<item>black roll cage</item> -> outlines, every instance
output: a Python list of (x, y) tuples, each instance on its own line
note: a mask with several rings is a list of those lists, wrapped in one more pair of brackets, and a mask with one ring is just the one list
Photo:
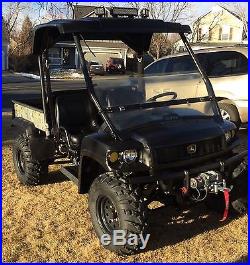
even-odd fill
[[(48, 56), (48, 49), (53, 46), (56, 41), (49, 41), (48, 36), (51, 32), (49, 31), (44, 33), (47, 38), (47, 44), (43, 45), (47, 48), (42, 48), (42, 44), (37, 48), (35, 45), (37, 41), (34, 36), (33, 45), (33, 53), (38, 55), (39, 68), (40, 74), (42, 99), (45, 123), (49, 125), (46, 129), (46, 136), (56, 136), (59, 130), (56, 125), (55, 113), (52, 100), (52, 96)], [(108, 109), (103, 109), (95, 93), (93, 83), (87, 68), (87, 63), (84, 57), (84, 53), (82, 49), (80, 41), (84, 36), (79, 32), (72, 29), (71, 34), (67, 32), (67, 39), (72, 39), (76, 46), (80, 59), (81, 68), (85, 79), (86, 87), (89, 93), (90, 97), (97, 109), (100, 115), (107, 125), (112, 135), (115, 140), (121, 140), (118, 130), (113, 125), (107, 113), (117, 111), (116, 107)], [(179, 33), (182, 40), (189, 54), (193, 60), (207, 88), (208, 93), (208, 97), (198, 99), (185, 99), (180, 101), (179, 104), (190, 102), (209, 101), (213, 102), (212, 107), (215, 113), (219, 113), (215, 118), (222, 120), (222, 119), (212, 85), (201, 65), (197, 59), (184, 33), (190, 33), (190, 28), (187, 26), (183, 26), (177, 23), (169, 23), (161, 21), (167, 25), (172, 24), (180, 25), (179, 28), (175, 28), (171, 32)], [(134, 43), (131, 46), (135, 45), (138, 59), (138, 71), (139, 77), (142, 76), (144, 71), (143, 66), (143, 53), (149, 48), (144, 48), (149, 46), (149, 36), (151, 41), (152, 32), (144, 32), (148, 34), (145, 38), (147, 45), (140, 49), (139, 43)], [(136, 104), (136, 106), (125, 106), (125, 110), (136, 108), (146, 108), (145, 104)], [(126, 39), (126, 33), (124, 30), (122, 37), (117, 38), (121, 40)], [(155, 32), (170, 32), (162, 29), (160, 30), (155, 30)], [(169, 103), (161, 103), (164, 105), (169, 105), (174, 102), (170, 101)], [(44, 23), (38, 29), (44, 29)], [(159, 104), (157, 103), (148, 103), (152, 108), (153, 104)], [(156, 20), (157, 24), (160, 20)], [(129, 41), (124, 42), (128, 44)], [(70, 34), (73, 37), (69, 37)], [(146, 21), (150, 21), (145, 19), (144, 19)], [(132, 31), (133, 35), (134, 31)]]

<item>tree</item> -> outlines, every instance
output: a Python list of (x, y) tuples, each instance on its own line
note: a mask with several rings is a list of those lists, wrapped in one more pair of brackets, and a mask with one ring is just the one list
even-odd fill
[(5, 5), (4, 8), (3, 17), (6, 23), (6, 29), (9, 37), (11, 38), (11, 37), (16, 30), (17, 28), (17, 24), (19, 21), (20, 16), (24, 10), (25, 11), (29, 7), (27, 3), (17, 2), (11, 2)]
[(9, 41), (9, 35), (7, 30), (8, 26), (4, 18), (2, 16), (2, 32), (3, 40), (5, 41)]
[(23, 21), (21, 29), (18, 33), (12, 36), (11, 54), (15, 56), (19, 56), (31, 54), (32, 50), (32, 33), (33, 25), (29, 17), (30, 16), (26, 16)]
[(20, 46), (20, 51), (21, 55), (27, 55), (32, 53), (32, 35), (33, 25), (29, 17), (30, 16), (26, 16), (23, 22), (22, 27), (20, 34), (19, 40)]
[(36, 2), (36, 6), (39, 13), (39, 18), (40, 22), (43, 21), (49, 21), (54, 19), (73, 18), (74, 16), (74, 3), (72, 2)]
[(14, 71), (23, 72), (33, 72), (37, 70), (38, 68), (37, 57), (32, 54), (32, 38), (33, 24), (29, 17), (30, 16), (26, 16), (23, 21), (21, 29), (18, 32), (18, 34), (12, 37), (13, 41), (15, 45), (16, 46), (12, 45), (12, 52), (10, 58), (10, 64), (11, 64)]
[[(191, 42), (195, 42), (198, 41), (198, 42), (212, 38), (212, 34), (214, 29), (218, 26), (222, 20), (222, 13), (220, 12), (213, 12), (215, 13), (211, 13), (211, 18), (210, 23), (206, 22), (208, 21), (202, 22), (203, 20), (202, 19), (204, 16), (199, 17), (193, 24), (192, 27), (192, 33), (190, 38), (189, 36), (189, 38)], [(208, 32), (203, 32), (203, 33), (200, 31), (202, 27), (202, 26), (206, 25), (208, 28)]]

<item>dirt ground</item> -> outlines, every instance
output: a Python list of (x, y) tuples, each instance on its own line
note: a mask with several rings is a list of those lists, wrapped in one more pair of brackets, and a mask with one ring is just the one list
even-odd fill
[(3, 219), (2, 228), (3, 244), (2, 249), (4, 262), (116, 262), (226, 262), (247, 261), (248, 252), (247, 231), (248, 217), (244, 216), (237, 219), (230, 219), (223, 223), (219, 222), (220, 216), (216, 214), (209, 212), (200, 204), (187, 211), (164, 207), (152, 210), (149, 217), (151, 239), (146, 251), (140, 254), (128, 257), (120, 257), (104, 249), (100, 245), (93, 230), (88, 211), (87, 195), (78, 195), (76, 186), (62, 177), (54, 167), (50, 169), (51, 182), (46, 185), (35, 187), (26, 187), (19, 184), (15, 174), (12, 161), (11, 142), (16, 133), (14, 129), (10, 127), (10, 116), (6, 114), (3, 117), (3, 126), (2, 169), (3, 173), (2, 182), (2, 215)]

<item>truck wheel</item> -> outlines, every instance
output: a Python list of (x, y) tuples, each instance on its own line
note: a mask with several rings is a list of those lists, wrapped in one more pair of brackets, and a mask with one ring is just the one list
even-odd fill
[(31, 151), (29, 147), (28, 138), (25, 134), (23, 134), (16, 139), (13, 145), (13, 160), (15, 169), (17, 176), (21, 183), (25, 185), (29, 185), (33, 186), (38, 185), (44, 183), (47, 178), (48, 174), (48, 163), (45, 161), (36, 161), (32, 160), (31, 155)]
[(230, 104), (222, 103), (218, 103), (221, 113), (222, 117), (224, 120), (228, 120), (234, 123), (238, 129), (240, 127), (241, 123), (240, 117), (237, 109), (234, 105)]
[[(233, 176), (231, 184), (233, 185), (233, 189), (230, 193), (230, 207), (229, 209), (231, 214), (236, 215), (242, 215), (246, 213), (247, 213), (248, 205), (248, 172), (247, 167), (246, 165), (245, 169), (238, 173)], [(219, 193), (218, 195), (211, 194), (206, 201), (206, 204), (208, 208), (222, 214), (225, 208), (225, 205), (223, 193)]]
[(113, 244), (114, 234), (113, 234), (115, 230), (122, 230), (127, 239), (134, 234), (139, 236), (140, 234), (144, 236), (146, 228), (146, 208), (144, 208), (142, 201), (136, 190), (129, 185), (124, 179), (110, 172), (101, 175), (93, 181), (89, 191), (89, 209), (95, 231), (100, 240), (105, 233), (111, 237), (111, 243), (103, 247), (122, 255), (130, 255), (139, 252), (141, 245), (140, 240), (132, 245), (126, 240), (123, 245), (119, 245)]

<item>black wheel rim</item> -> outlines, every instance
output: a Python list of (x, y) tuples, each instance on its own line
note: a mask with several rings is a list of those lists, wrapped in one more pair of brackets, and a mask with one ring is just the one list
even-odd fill
[(17, 150), (16, 161), (17, 159), (17, 165), (19, 170), (23, 175), (25, 172), (25, 161), (23, 152), (21, 150)]
[(109, 198), (105, 196), (102, 196), (98, 198), (97, 203), (97, 214), (98, 220), (103, 229), (110, 234), (111, 234), (113, 230), (119, 229), (120, 223), (118, 214), (114, 204), (113, 203)]

